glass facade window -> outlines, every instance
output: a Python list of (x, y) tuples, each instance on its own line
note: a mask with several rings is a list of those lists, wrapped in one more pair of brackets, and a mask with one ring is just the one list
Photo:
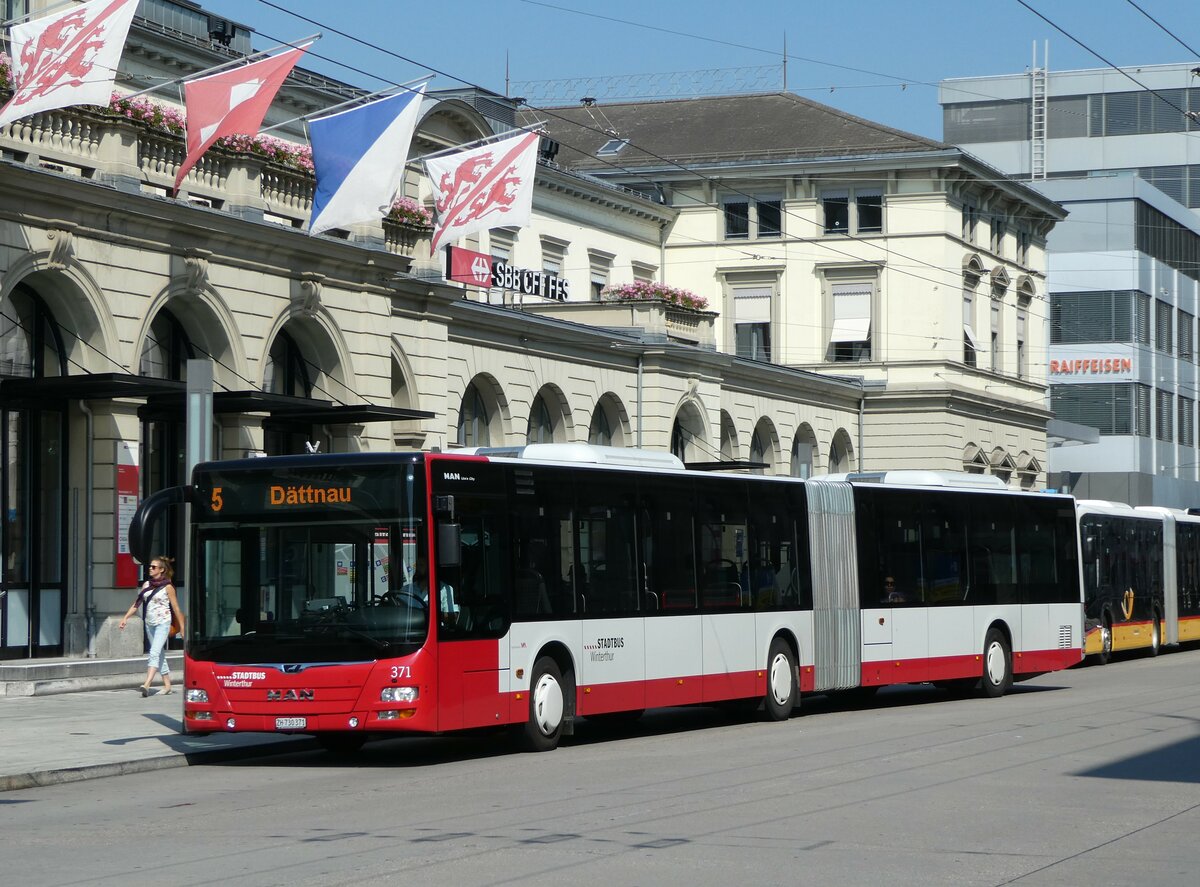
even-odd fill
[(1051, 386), (1051, 409), (1057, 419), (1097, 428), (1102, 435), (1135, 435), (1148, 438), (1150, 434), (1150, 386), (1127, 382), (1119, 383), (1060, 384)]
[(1194, 418), (1195, 400), (1181, 395), (1178, 398), (1178, 441), (1181, 446), (1194, 446)]
[[(1052, 293), (1050, 308), (1050, 340), (1052, 344), (1064, 344), (1106, 342), (1131, 342), (1144, 340), (1135, 337), (1135, 295), (1142, 297), (1139, 308), (1144, 307), (1148, 315), (1149, 296), (1131, 291), (1091, 291), (1087, 292)], [(1143, 331), (1149, 329), (1145, 322), (1139, 325)]]
[(1194, 280), (1200, 280), (1200, 235), (1141, 201), (1136, 201), (1135, 243), (1134, 247)]
[(1173, 440), (1174, 397), (1171, 392), (1156, 388), (1156, 439), (1169, 442)]
[(1182, 359), (1190, 361), (1193, 357), (1193, 339), (1194, 317), (1188, 312), (1179, 309), (1177, 313), (1177, 325), (1176, 338), (1178, 349), (1178, 356)]
[(1155, 349), (1166, 354), (1172, 354), (1172, 317), (1173, 311), (1171, 305), (1161, 300), (1155, 300)]

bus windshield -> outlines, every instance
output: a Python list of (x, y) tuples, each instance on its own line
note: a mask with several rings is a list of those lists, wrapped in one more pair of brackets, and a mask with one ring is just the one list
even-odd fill
[[(195, 660), (234, 663), (279, 663), (364, 661), (413, 653), (426, 641), (429, 623), (427, 595), (412, 580), (427, 549), (424, 505), (418, 489), (416, 465), (392, 465), (389, 474), (364, 487), (357, 506), (353, 488), (336, 502), (316, 501), (310, 480), (292, 475), (257, 477), (252, 470), (227, 472), (205, 478), (208, 501), (220, 503), (197, 521), (194, 555), (197, 582), (190, 592), (188, 653)], [(271, 506), (280, 490), (310, 490), (293, 507)]]

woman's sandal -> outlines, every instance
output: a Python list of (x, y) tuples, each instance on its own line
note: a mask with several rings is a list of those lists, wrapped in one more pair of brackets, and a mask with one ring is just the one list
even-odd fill
[(162, 691), (162, 695), (169, 695), (173, 693), (173, 688), (167, 688)]
[(150, 691), (149, 687), (145, 685), (141, 685), (140, 689), (142, 697), (148, 697)]

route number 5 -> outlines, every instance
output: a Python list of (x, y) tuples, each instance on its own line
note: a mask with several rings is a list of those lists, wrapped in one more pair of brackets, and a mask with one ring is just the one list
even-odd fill
[(211, 502), (211, 507), (214, 512), (220, 512), (223, 507), (222, 487), (214, 487), (212, 491)]

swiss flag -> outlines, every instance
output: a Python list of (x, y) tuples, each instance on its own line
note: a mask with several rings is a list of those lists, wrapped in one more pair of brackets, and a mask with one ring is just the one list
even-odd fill
[(178, 171), (174, 186), (176, 193), (187, 174), (211, 145), (221, 137), (237, 134), (256, 135), (268, 109), (284, 81), (310, 43), (238, 68), (185, 82), (186, 130), (187, 154)]

